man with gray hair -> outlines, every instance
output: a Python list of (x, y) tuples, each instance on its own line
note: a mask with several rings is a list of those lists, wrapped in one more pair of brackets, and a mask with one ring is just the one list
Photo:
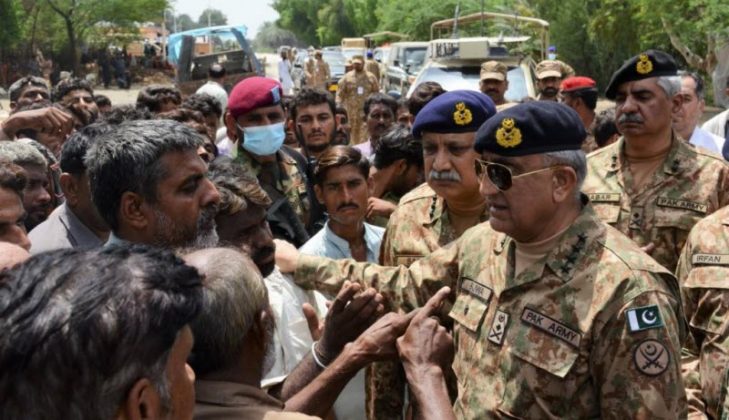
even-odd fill
[(672, 127), (672, 118), (680, 113), (682, 104), (681, 83), (673, 57), (663, 51), (649, 50), (626, 61), (620, 69), (614, 73), (606, 91), (606, 97), (616, 101), (616, 122), (622, 137), (616, 142), (591, 154), (588, 159), (589, 174), (582, 189), (590, 198), (599, 217), (632, 239), (662, 265), (671, 271), (675, 270), (679, 256), (691, 228), (701, 219), (729, 203), (729, 167), (720, 157), (689, 145)]
[(172, 120), (156, 120), (152, 121), (126, 121), (99, 136), (88, 151), (85, 158), (93, 202), (101, 216), (112, 230), (107, 244), (123, 242), (145, 243), (159, 246), (180, 247), (195, 245), (215, 245), (218, 239), (215, 229), (215, 214), (220, 197), (216, 189), (207, 177), (207, 166), (197, 154), (198, 147), (204, 143), (202, 137), (191, 128)]
[[(193, 252), (185, 257), (187, 262), (198, 269), (206, 278), (203, 309), (191, 326), (196, 340), (189, 360), (197, 375), (196, 390), (196, 419), (304, 419), (310, 417), (292, 413), (277, 413), (284, 410), (288, 412), (300, 412), (324, 417), (345, 385), (359, 369), (373, 361), (395, 356), (395, 339), (403, 334), (413, 315), (388, 314), (364, 331), (377, 316), (380, 305), (372, 288), (360, 294), (361, 285), (345, 283), (332, 304), (319, 342), (312, 345), (311, 351), (288, 377), (299, 376), (300, 388), (283, 402), (261, 390), (260, 382), (267, 370), (273, 366), (274, 354), (273, 338), (275, 323), (263, 279), (250, 259), (235, 249), (213, 248)], [(332, 358), (324, 358), (320, 351), (326, 335), (348, 337), (337, 349), (326, 349)], [(438, 299), (442, 300), (446, 294), (440, 293)], [(343, 345), (353, 340), (352, 345)]]
[[(580, 148), (587, 134), (577, 112), (561, 103), (532, 101), (506, 109), (486, 121), (477, 131), (474, 147), (478, 155), (476, 172), (489, 210), (489, 220), (464, 232), (457, 240), (408, 266), (383, 267), (351, 261), (289, 255), (289, 250), (277, 246), (277, 261), (283, 272), (295, 268), (294, 280), (303, 287), (334, 288), (345, 280), (373, 286), (396, 307), (407, 309), (420, 306), (445, 286), (454, 288), (449, 317), (454, 320), (455, 356), (452, 366), (459, 385), (454, 411), (458, 419), (513, 418), (681, 418), (686, 416), (686, 395), (681, 385), (679, 356), (685, 333), (677, 280), (631, 241), (600, 221), (580, 187), (586, 172), (585, 154)], [(440, 397), (431, 397), (448, 405), (444, 366), (408, 372), (408, 381), (423, 386), (439, 382)]]
[(0, 160), (8, 161), (23, 168), (26, 174), (27, 180), (23, 193), (23, 205), (26, 211), (25, 228), (30, 231), (46, 219), (52, 210), (52, 198), (48, 190), (49, 180), (47, 161), (39, 151), (31, 145), (23, 142), (13, 141), (0, 141)]

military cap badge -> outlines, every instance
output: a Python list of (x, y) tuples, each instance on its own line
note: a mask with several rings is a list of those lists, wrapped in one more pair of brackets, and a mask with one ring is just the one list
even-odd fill
[(522, 141), (522, 137), (520, 129), (516, 127), (514, 119), (510, 118), (504, 118), (501, 123), (501, 127), (497, 130), (495, 134), (497, 142), (499, 145), (505, 148), (517, 147)]
[(638, 62), (636, 64), (636, 71), (640, 74), (647, 74), (653, 71), (653, 64), (650, 60), (649, 56), (646, 54), (640, 54), (638, 58)]
[(453, 115), (454, 120), (455, 124), (460, 125), (466, 125), (470, 123), (473, 119), (471, 111), (467, 108), (464, 102), (460, 102), (455, 105), (456, 110)]

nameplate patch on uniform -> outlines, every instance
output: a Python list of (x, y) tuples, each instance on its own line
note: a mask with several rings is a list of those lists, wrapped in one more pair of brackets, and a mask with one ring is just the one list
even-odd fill
[(729, 265), (729, 254), (706, 254), (700, 253), (692, 255), (692, 264), (699, 264), (722, 265)]
[(555, 337), (575, 347), (579, 347), (581, 339), (581, 334), (577, 331), (545, 315), (539, 313), (529, 308), (525, 308), (522, 314), (521, 319), (522, 321), (539, 329), (546, 333)]
[(484, 302), (488, 302), (492, 294), (492, 290), (489, 288), (473, 280), (469, 279), (463, 279), (461, 286), (461, 290), (464, 290), (477, 297), (481, 298)]
[(654, 339), (646, 339), (637, 346), (634, 352), (634, 363), (639, 372), (649, 376), (656, 376), (666, 371), (670, 362), (670, 353), (664, 344)]
[(505, 333), (508, 323), (510, 316), (509, 314), (498, 309), (494, 317), (488, 337), (489, 341), (497, 345), (501, 346), (503, 342), (505, 337)]
[(642, 307), (629, 309), (626, 314), (628, 325), (631, 332), (635, 332), (653, 328), (663, 327), (663, 323), (658, 305), (653, 305)]
[(591, 202), (620, 202), (621, 198), (621, 193), (589, 193), (588, 196)]
[(691, 210), (699, 213), (706, 214), (708, 210), (708, 205), (689, 201), (686, 200), (674, 199), (666, 197), (659, 197), (656, 199), (656, 203), (658, 206), (674, 208)]

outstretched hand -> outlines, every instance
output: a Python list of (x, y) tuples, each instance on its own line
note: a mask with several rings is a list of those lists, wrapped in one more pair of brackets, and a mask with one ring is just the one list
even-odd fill
[(338, 355), (346, 344), (356, 339), (384, 312), (383, 297), (372, 288), (362, 291), (362, 285), (346, 281), (329, 308), (318, 345), (317, 351), (324, 359), (331, 361)]
[(439, 367), (444, 369), (452, 363), (454, 355), (454, 350), (452, 337), (433, 315), (437, 313), (450, 292), (450, 288), (444, 287), (437, 292), (419, 311), (413, 318), (403, 336), (397, 339), (397, 348), (402, 362), (406, 370), (422, 368)]
[(275, 258), (276, 264), (282, 273), (293, 273), (295, 270), (299, 256), (299, 252), (294, 245), (286, 241), (278, 239), (274, 239), (276, 249), (275, 254)]

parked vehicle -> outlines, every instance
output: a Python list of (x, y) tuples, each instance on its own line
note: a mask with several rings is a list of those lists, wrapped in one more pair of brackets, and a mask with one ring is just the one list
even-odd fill
[(428, 51), (429, 61), (418, 74), (407, 93), (407, 97), (411, 96), (413, 90), (421, 83), (428, 81), (438, 82), (447, 91), (461, 89), (479, 91), (481, 64), (486, 61), (494, 60), (503, 62), (508, 67), (507, 78), (509, 85), (504, 97), (509, 101), (519, 101), (528, 96), (536, 97), (536, 91), (534, 71), (536, 64), (530, 56), (510, 55), (507, 45), (525, 42), (529, 37), (494, 38), (484, 37), (475, 38), (443, 39), (431, 41)]
[(385, 62), (382, 89), (385, 92), (395, 91), (405, 95), (415, 79), (415, 75), (420, 71), (425, 62), (428, 45), (428, 42), (398, 42), (391, 44), (389, 53)]
[(338, 83), (345, 73), (345, 56), (339, 51), (326, 50), (322, 52), (322, 59), (329, 65), (330, 73), (330, 78), (327, 82), (327, 90), (333, 93), (337, 91)]
[(168, 61), (177, 67), (177, 84), (183, 94), (192, 94), (202, 85), (206, 82), (208, 69), (211, 64), (217, 63), (225, 67), (227, 73), (223, 84), (229, 89), (242, 79), (256, 75), (264, 76), (264, 69), (245, 38), (247, 28), (243, 26), (219, 26), (197, 29), (171, 34), (168, 41)]

